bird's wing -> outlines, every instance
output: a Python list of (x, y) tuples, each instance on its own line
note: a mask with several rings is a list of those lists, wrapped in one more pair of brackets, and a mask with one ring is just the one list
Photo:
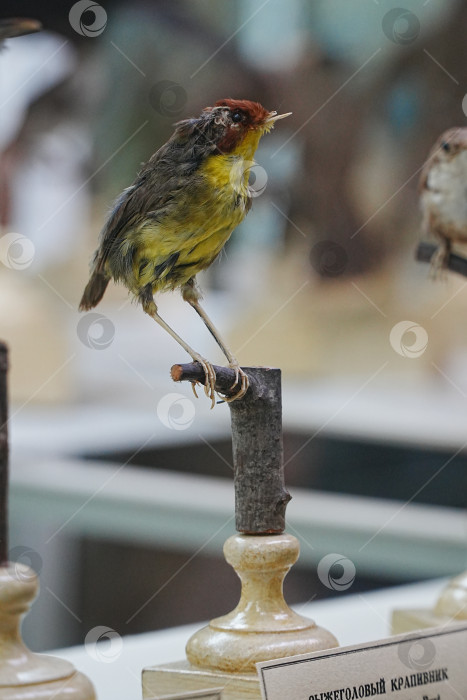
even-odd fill
[(107, 261), (128, 232), (139, 227), (149, 216), (163, 219), (176, 191), (180, 184), (174, 177), (164, 177), (157, 165), (153, 164), (150, 178), (143, 172), (129, 188), (125, 189), (115, 202), (111, 212), (101, 232), (98, 246), (92, 266), (94, 270), (105, 272)]
[(123, 191), (123, 192), (115, 202), (112, 211), (100, 233), (99, 244), (92, 262), (92, 270), (104, 273), (107, 261), (115, 244), (121, 237), (124, 232), (131, 226), (133, 217), (128, 212), (135, 186), (133, 185)]
[(148, 218), (160, 224), (168, 214), (172, 212), (178, 193), (186, 187), (196, 187), (196, 172), (204, 158), (216, 149), (215, 141), (208, 129), (208, 121), (204, 120), (186, 120), (179, 122), (173, 136), (150, 159), (142, 168), (134, 183), (121, 194), (115, 203), (109, 217), (100, 234), (99, 245), (92, 263), (92, 270), (105, 273), (108, 259), (128, 231), (138, 228)]

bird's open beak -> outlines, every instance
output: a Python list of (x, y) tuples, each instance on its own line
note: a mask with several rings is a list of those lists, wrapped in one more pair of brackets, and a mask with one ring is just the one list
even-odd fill
[(292, 112), (281, 114), (278, 115), (276, 111), (271, 111), (273, 112), (270, 112), (268, 117), (266, 120), (265, 124), (269, 126), (273, 124), (277, 121), (281, 119), (285, 118), (291, 115), (293, 113)]

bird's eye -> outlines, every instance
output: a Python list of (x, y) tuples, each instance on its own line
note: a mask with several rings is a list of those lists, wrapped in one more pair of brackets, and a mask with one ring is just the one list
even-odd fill
[(441, 143), (441, 147), (445, 152), (449, 152), (450, 150), (450, 145), (448, 142), (444, 141)]
[(242, 121), (242, 113), (238, 111), (236, 111), (232, 113), (232, 117), (231, 117), (233, 122), (238, 123)]

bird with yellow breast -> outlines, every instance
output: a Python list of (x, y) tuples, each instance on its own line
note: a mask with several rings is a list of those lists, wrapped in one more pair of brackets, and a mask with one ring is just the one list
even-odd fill
[(215, 405), (215, 374), (212, 364), (189, 346), (159, 315), (154, 296), (158, 292), (180, 288), (183, 298), (197, 311), (235, 372), (235, 385), (240, 384), (240, 389), (230, 400), (240, 399), (248, 390), (248, 378), (200, 304), (201, 295), (194, 277), (214, 262), (235, 228), (245, 217), (252, 205), (248, 181), (255, 152), (262, 136), (271, 130), (276, 121), (290, 115), (267, 110), (258, 103), (246, 100), (224, 99), (204, 109), (199, 117), (180, 121), (171, 137), (144, 165), (132, 185), (121, 194), (101, 232), (99, 244), (91, 264), (91, 275), (80, 303), (80, 310), (88, 310), (96, 306), (102, 298), (110, 279), (123, 283), (141, 304), (144, 311), (169, 333), (205, 371), (205, 391)]

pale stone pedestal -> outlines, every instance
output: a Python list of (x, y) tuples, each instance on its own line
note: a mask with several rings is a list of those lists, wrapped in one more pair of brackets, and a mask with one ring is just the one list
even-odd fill
[(444, 625), (459, 620), (467, 620), (467, 572), (453, 578), (442, 592), (434, 608), (432, 609), (412, 609), (394, 610), (393, 612), (391, 628), (392, 634), (398, 634), (420, 629)]
[(186, 648), (188, 661), (143, 669), (143, 698), (151, 698), (178, 693), (220, 688), (222, 700), (261, 698), (255, 664), (260, 661), (286, 657), (338, 646), (338, 642), (330, 632), (319, 627), (311, 620), (295, 613), (285, 603), (282, 590), (284, 577), (298, 557), (299, 545), (296, 538), (288, 534), (276, 535), (235, 535), (228, 539), (224, 546), (225, 559), (232, 565), (242, 581), (241, 597), (237, 606), (231, 613), (213, 620), (189, 639)]
[(38, 581), (35, 572), (26, 565), (12, 563), (0, 568), (0, 700), (96, 700), (94, 689), (87, 677), (76, 671), (72, 664), (64, 660), (50, 656), (32, 653), (24, 644), (20, 635), (20, 619), (29, 608), (38, 591)]

